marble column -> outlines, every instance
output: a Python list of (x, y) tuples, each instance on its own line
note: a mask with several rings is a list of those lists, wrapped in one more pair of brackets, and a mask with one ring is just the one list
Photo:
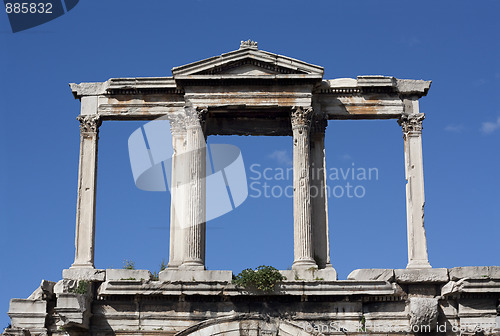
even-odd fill
[(170, 245), (169, 261), (167, 267), (173, 269), (178, 268), (182, 263), (184, 259), (184, 232), (183, 228), (187, 227), (186, 222), (187, 220), (185, 211), (186, 209), (186, 188), (190, 186), (187, 182), (186, 155), (186, 128), (184, 115), (174, 115), (169, 118), (172, 136), (172, 141), (174, 153), (172, 159), (172, 170), (170, 186), (171, 195), (170, 226)]
[(94, 268), (95, 223), (96, 197), (98, 137), (99, 126), (101, 125), (101, 120), (98, 114), (81, 115), (76, 118), (80, 121), (80, 133), (81, 131), (80, 144), (79, 173), (78, 182), (77, 210), (76, 219), (75, 248), (75, 260), (70, 268)]
[(311, 215), (313, 234), (313, 247), (314, 259), (320, 269), (331, 267), (329, 252), (328, 214), (326, 179), (325, 142), (325, 133), (327, 124), (327, 120), (323, 117), (319, 117), (312, 122), (310, 139), (311, 151), (311, 209)]
[(292, 108), (291, 118), (293, 137), (293, 185), (294, 241), (294, 262), (291, 268), (296, 269), (317, 267), (314, 257), (313, 242), (313, 233), (311, 215), (311, 200), (310, 189), (311, 185), (310, 174), (310, 129), (313, 112), (312, 107), (299, 107)]
[(186, 196), (186, 210), (187, 226), (184, 230), (184, 239), (185, 243), (184, 250), (183, 262), (180, 268), (185, 269), (205, 269), (205, 248), (206, 224), (206, 145), (203, 127), (207, 109), (194, 109), (190, 107), (186, 109), (186, 133), (187, 147), (186, 168), (188, 175), (189, 191)]
[(403, 131), (405, 154), (405, 173), (407, 182), (406, 187), (407, 221), (408, 253), (408, 263), (407, 268), (431, 268), (428, 260), (427, 245), (424, 223), (424, 207), (425, 203), (423, 171), (422, 142), (422, 122), (424, 119), (424, 113), (414, 113), (412, 114), (405, 114), (401, 116), (399, 123), (402, 127)]

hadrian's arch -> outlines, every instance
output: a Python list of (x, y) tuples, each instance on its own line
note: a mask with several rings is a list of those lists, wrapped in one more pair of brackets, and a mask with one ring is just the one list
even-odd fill
[(223, 335), (228, 336), (251, 335), (259, 336), (264, 335), (297, 336), (311, 336), (314, 329), (309, 326), (305, 328), (297, 322), (293, 322), (271, 317), (265, 314), (240, 314), (226, 317), (210, 319), (194, 325), (176, 334), (176, 336), (210, 336)]
[(94, 268), (95, 201), (98, 134), (100, 124), (109, 120), (151, 120), (164, 117), (170, 121), (174, 151), (180, 157), (172, 159), (172, 184), (187, 180), (176, 164), (190, 168), (190, 179), (199, 180), (172, 194), (177, 213), (171, 216), (169, 269), (205, 270), (206, 204), (206, 183), (203, 179), (207, 173), (206, 162), (190, 154), (203, 146), (209, 135), (245, 135), (290, 136), (293, 140), (293, 200), (294, 260), (292, 268), (297, 270), (315, 268), (329, 273), (331, 278), (337, 277), (329, 255), (328, 228), (328, 210), (326, 192), (320, 192), (318, 197), (311, 197), (311, 188), (326, 190), (326, 178), (324, 174), (311, 174), (311, 166), (318, 171), (325, 171), (325, 131), (328, 120), (343, 119), (396, 119), (401, 125), (404, 137), (407, 192), (408, 268), (429, 268), (423, 216), (424, 197), (421, 136), (424, 114), (419, 112), (418, 99), (428, 93), (430, 81), (399, 79), (381, 76), (360, 76), (356, 79), (323, 80), (323, 68), (291, 58), (260, 50), (255, 42), (242, 42), (238, 50), (172, 69), (173, 77), (151, 78), (114, 78), (102, 83), (71, 84), (73, 93), (82, 103), (80, 118), (82, 133), (75, 261), (71, 269)]
[[(316, 334), (408, 334), (435, 331), (448, 335), (459, 335), (460, 328), (479, 327), (485, 335), (493, 335), (500, 297), (500, 267), (431, 268), (428, 259), (424, 220), (424, 186), (422, 152), (422, 125), (425, 115), (419, 111), (419, 99), (428, 93), (431, 81), (402, 79), (386, 76), (359, 76), (355, 79), (323, 79), (323, 67), (260, 50), (255, 42), (245, 41), (237, 50), (172, 69), (172, 77), (134, 78), (112, 78), (104, 82), (70, 84), (74, 97), (81, 101), (80, 122), (80, 153), (74, 262), (58, 283), (44, 280), (28, 299), (11, 299), (9, 311), (12, 323), (4, 335), (124, 335), (295, 335), (306, 336)], [(206, 158), (206, 138), (213, 135), (245, 135), (286, 136), (292, 138), (293, 156), (293, 269), (279, 271), (287, 278), (275, 284), (272, 291), (257, 292), (234, 284), (231, 271), (205, 270), (206, 223), (211, 217), (208, 195), (210, 188)], [(325, 132), (329, 120), (347, 120), (370, 119), (397, 120), (402, 131), (406, 188), (408, 263), (405, 269), (355, 269), (346, 280), (338, 280), (335, 268), (336, 260), (329, 255), (327, 198), (311, 196), (311, 186), (326, 189), (326, 177), (321, 174), (311, 174), (311, 167), (325, 167)], [(168, 266), (156, 279), (148, 270), (114, 269), (96, 269), (94, 263), (96, 217), (97, 156), (100, 124), (114, 120), (159, 121), (168, 121), (168, 134), (174, 155), (169, 156), (172, 207), (170, 223), (170, 250)], [(146, 146), (144, 137), (140, 134), (136, 136), (137, 152), (152, 162), (165, 158)], [(245, 183), (224, 166), (224, 188)], [(238, 162), (238, 152), (234, 151), (235, 159), (227, 162), (229, 166)], [(139, 164), (133, 170), (150, 172)], [(244, 198), (233, 197), (233, 202), (243, 202)]]

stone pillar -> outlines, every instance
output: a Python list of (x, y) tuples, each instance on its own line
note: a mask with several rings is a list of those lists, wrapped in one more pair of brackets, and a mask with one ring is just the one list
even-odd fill
[(76, 118), (80, 121), (80, 130), (81, 134), (79, 168), (77, 206), (75, 244), (75, 261), (70, 268), (94, 268), (95, 223), (96, 197), (98, 137), (98, 131), (101, 124), (101, 120), (98, 114), (92, 114), (90, 115), (81, 115)]
[(332, 266), (330, 262), (329, 249), (328, 216), (327, 193), (326, 185), (327, 181), (326, 176), (325, 147), (325, 132), (327, 124), (327, 119), (321, 118), (314, 121), (311, 128), (311, 209), (313, 236), (314, 259), (320, 269)]
[(171, 184), (170, 188), (171, 192), (170, 245), (168, 268), (174, 269), (179, 267), (184, 259), (184, 245), (183, 228), (187, 227), (186, 222), (186, 215), (185, 211), (186, 205), (186, 188), (190, 186), (187, 184), (186, 157), (186, 130), (185, 119), (183, 115), (176, 115), (169, 118), (173, 140), (172, 142), (173, 146), (174, 154), (172, 158), (172, 165)]
[(207, 110), (193, 109), (189, 107), (186, 110), (186, 135), (187, 145), (186, 169), (188, 173), (189, 187), (189, 191), (186, 196), (186, 210), (187, 226), (184, 230), (184, 257), (181, 269), (205, 269), (205, 256), (206, 214), (205, 210), (206, 204), (206, 145), (203, 127)]
[(311, 217), (310, 176), (310, 137), (309, 139), (310, 128), (313, 111), (311, 107), (299, 107), (292, 108), (291, 118), (293, 137), (293, 184), (294, 196), (293, 200), (294, 218), (294, 262), (292, 266), (293, 269), (300, 269), (304, 268), (308, 269), (312, 267), (317, 268), (314, 258), (313, 239), (313, 233)]
[[(401, 116), (399, 123), (402, 127), (404, 136), (405, 160), (405, 173), (407, 182), (406, 187), (407, 221), (408, 253), (408, 263), (407, 268), (431, 268), (428, 260), (427, 245), (424, 223), (424, 206), (425, 202), (424, 189), (422, 146), (422, 141), (421, 137), (422, 131), (422, 122), (424, 119), (424, 114), (419, 112), (411, 114), (405, 114)], [(418, 100), (412, 104), (418, 104)], [(416, 105), (417, 110), (418, 112), (418, 105)]]

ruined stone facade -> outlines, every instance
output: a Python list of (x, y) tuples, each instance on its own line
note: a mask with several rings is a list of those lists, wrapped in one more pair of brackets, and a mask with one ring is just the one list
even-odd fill
[[(13, 326), (5, 330), (4, 335), (218, 335), (312, 335), (371, 334), (375, 335), (433, 333), (450, 335), (467, 334), (500, 334), (496, 325), (500, 294), (500, 267), (469, 267), (449, 269), (432, 269), (428, 259), (424, 220), (424, 188), (422, 150), (422, 123), (425, 115), (419, 111), (419, 99), (427, 94), (431, 81), (401, 79), (385, 76), (360, 76), (355, 79), (323, 79), (323, 68), (294, 59), (260, 50), (255, 42), (244, 40), (238, 50), (172, 69), (173, 77), (143, 78), (114, 78), (102, 83), (70, 84), (74, 96), (81, 101), (80, 126), (81, 135), (75, 249), (75, 260), (59, 282), (44, 281), (28, 299), (12, 299), (9, 311)], [(292, 270), (280, 271), (286, 277), (273, 292), (252, 291), (233, 285), (231, 271), (205, 270), (206, 166), (203, 149), (207, 136), (216, 135), (287, 135), (293, 137), (294, 259)], [(312, 198), (310, 186), (326, 189), (326, 176), (311, 174), (311, 167), (325, 168), (325, 132), (327, 121), (336, 119), (395, 119), (402, 128), (405, 152), (408, 248), (408, 264), (406, 269), (366, 269), (353, 271), (346, 280), (339, 280), (329, 255), (327, 200), (324, 192)], [(169, 120), (173, 139), (172, 178), (172, 200), (169, 264), (156, 280), (147, 270), (94, 269), (97, 154), (99, 126), (108, 120), (152, 120), (163, 117)]]
[(404, 335), (426, 333), (448, 335), (498, 335), (498, 307), (500, 295), (500, 267), (465, 267), (449, 269), (363, 269), (352, 272), (346, 280), (329, 281), (323, 280), (304, 280), (297, 277), (282, 282), (273, 293), (252, 292), (235, 286), (229, 280), (207, 280), (203, 275), (191, 274), (191, 278), (170, 281), (152, 280), (151, 273), (145, 270), (96, 270), (90, 281), (64, 279), (55, 284), (46, 281), (27, 299), (12, 299), (9, 312), (12, 320), (12, 328), (5, 330), (5, 335), (215, 335), (349, 335)]

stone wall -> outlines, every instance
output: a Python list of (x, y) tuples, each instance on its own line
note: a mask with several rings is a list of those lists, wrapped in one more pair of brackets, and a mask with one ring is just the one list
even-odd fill
[(150, 272), (142, 270), (98, 270), (85, 276), (88, 280), (69, 279), (70, 273), (65, 272), (66, 278), (56, 283), (46, 281), (27, 299), (12, 299), (9, 312), (13, 325), (4, 331), (4, 335), (186, 335), (191, 334), (199, 336), (220, 334), (229, 335), (359, 335), (363, 334), (378, 335), (436, 334), (449, 335), (499, 335), (498, 314), (500, 295), (500, 267), (464, 267), (449, 269), (365, 269), (352, 271), (347, 280), (314, 280), (288, 279), (280, 283), (273, 293), (258, 293), (235, 287), (222, 271), (209, 277), (185, 279), (154, 280)]

